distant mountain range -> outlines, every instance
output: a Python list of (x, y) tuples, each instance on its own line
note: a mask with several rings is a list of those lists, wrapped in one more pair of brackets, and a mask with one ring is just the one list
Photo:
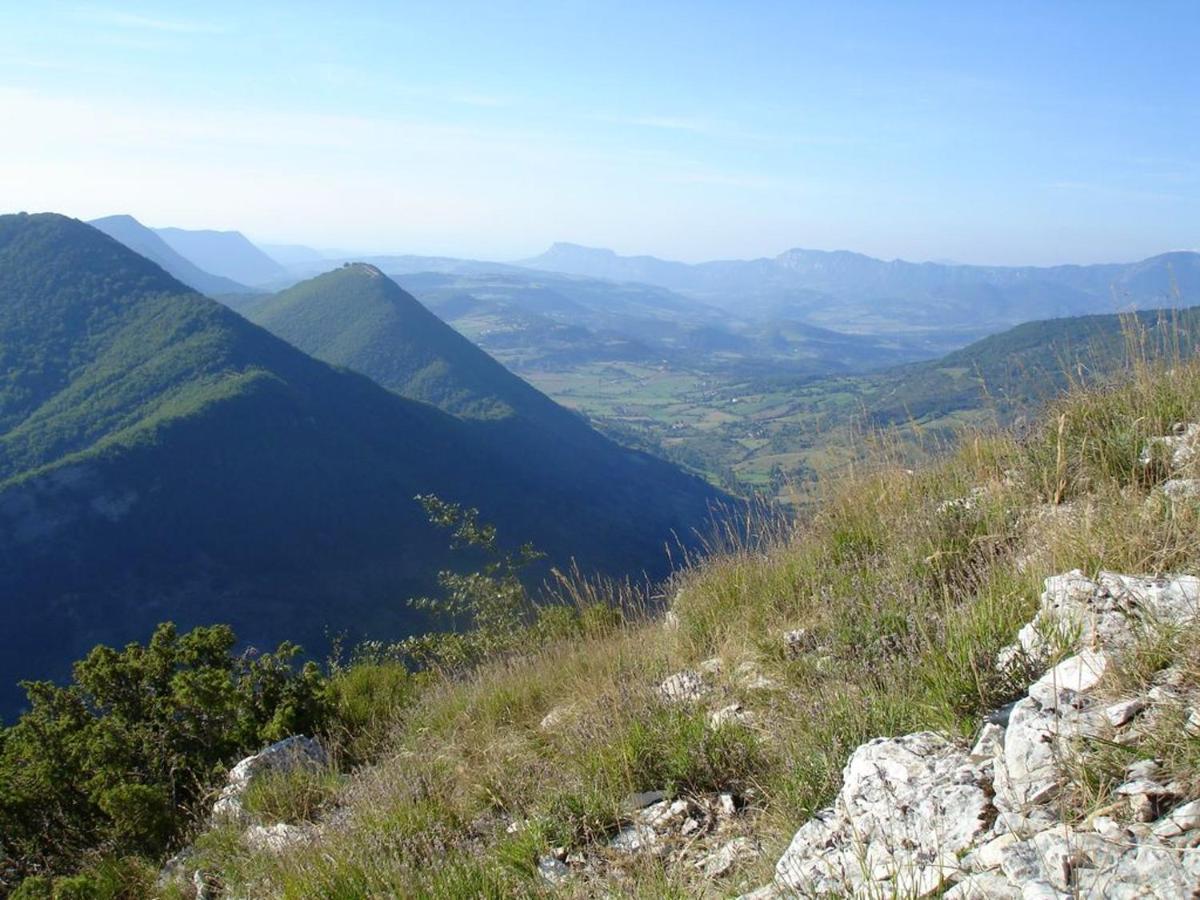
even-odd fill
[[(664, 545), (702, 525), (717, 491), (653, 457), (621, 449), (502, 370), (372, 269), (341, 270), (272, 303), (275, 328), (327, 310), (338, 333), (339, 304), (363, 302), (379, 315), (360, 319), (380, 336), (323, 345), (326, 355), (342, 345), (363, 369), (395, 337), (397, 357), (410, 363), (390, 370), (394, 387), (438, 402), (457, 416), (384, 388), (360, 374), (330, 367), (183, 285), (154, 263), (80, 221), (44, 214), (0, 216), (0, 610), (7, 626), (0, 637), (0, 714), (13, 708), (16, 678), (55, 676), (95, 643), (144, 638), (155, 621), (231, 622), (243, 637), (260, 646), (287, 637), (319, 650), (327, 627), (376, 636), (405, 634), (420, 624), (403, 598), (429, 588), (433, 574), (447, 563), (445, 536), (430, 528), (413, 496), (427, 492), (478, 507), (508, 541), (531, 540), (561, 565), (573, 556), (586, 567), (620, 573), (665, 572)], [(525, 443), (523, 461), (499, 443), (506, 419)]]
[(991, 331), (1032, 319), (1200, 303), (1200, 254), (1183, 251), (1163, 254), (1136, 263), (1045, 267), (995, 267), (885, 261), (846, 251), (830, 252), (794, 249), (772, 258), (687, 264), (643, 256), (625, 257), (606, 250), (559, 242), (542, 255), (520, 262), (528, 268), (661, 286), (752, 317), (792, 318), (837, 329), (875, 333), (916, 329), (966, 333)]
[(205, 270), (246, 285), (257, 286), (287, 277), (287, 270), (237, 231), (189, 230), (171, 227), (155, 229), (156, 233), (175, 250)]
[[(433, 310), (510, 366), (585, 364), (590, 361), (663, 359), (694, 367), (747, 368), (760, 372), (780, 366), (798, 373), (823, 374), (874, 368), (938, 355), (1028, 320), (1200, 304), (1200, 254), (1180, 251), (1127, 264), (1039, 267), (997, 267), (879, 260), (858, 253), (793, 249), (773, 258), (682, 263), (645, 256), (621, 256), (609, 250), (558, 242), (542, 255), (515, 263), (407, 255), (329, 256), (307, 246), (277, 245), (273, 258), (236, 231), (146, 230), (127, 217), (113, 217), (96, 223), (137, 251), (148, 254), (183, 282), (239, 307), (245, 296), (284, 288), (348, 262), (366, 262), (399, 282)], [(146, 236), (164, 238), (170, 258)]]

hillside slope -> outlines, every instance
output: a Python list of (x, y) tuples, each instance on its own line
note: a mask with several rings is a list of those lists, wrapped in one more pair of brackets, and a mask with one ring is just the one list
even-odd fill
[(114, 215), (90, 221), (90, 225), (102, 231), (140, 255), (156, 263), (174, 277), (196, 291), (211, 296), (237, 295), (249, 293), (250, 289), (245, 285), (203, 269), (168, 245), (155, 231), (143, 225), (130, 215)]
[(478, 425), (388, 392), (361, 375), (330, 369), (215, 302), (193, 293), (153, 264), (83, 223), (50, 214), (0, 217), (0, 597), (7, 627), (0, 642), (0, 680), (10, 710), (17, 678), (62, 674), (64, 665), (99, 640), (121, 644), (159, 621), (232, 622), (245, 639), (260, 645), (290, 636), (319, 649), (327, 626), (359, 633), (404, 634), (417, 624), (403, 598), (426, 588), (445, 557), (443, 541), (428, 524), (413, 496), (429, 492), (479, 508), (510, 541), (530, 539), (561, 566), (570, 558), (614, 572), (665, 571), (664, 544), (703, 522), (713, 491), (648, 459), (627, 453), (624, 474), (643, 468), (645, 478), (614, 482), (604, 469), (575, 482), (546, 473), (535, 458), (515, 467)]
[[(1128, 374), (1060, 397), (1027, 434), (971, 434), (949, 457), (915, 471), (879, 461), (824, 489), (814, 515), (795, 523), (748, 523), (743, 535), (673, 579), (670, 616), (641, 616), (629, 595), (585, 596), (581, 615), (594, 626), (555, 641), (529, 634), (526, 648), (465, 677), (437, 679), (375, 709), (393, 717), (377, 756), (305, 807), (280, 802), (313, 783), (311, 772), (282, 779), (247, 822), (217, 822), (184, 868), (230, 890), (277, 896), (337, 895), (729, 897), (812, 897), (1192, 896), (1200, 886), (1200, 580), (1200, 367), (1177, 359), (1149, 366), (1133, 360)], [(381, 678), (378, 664), (359, 677)]]

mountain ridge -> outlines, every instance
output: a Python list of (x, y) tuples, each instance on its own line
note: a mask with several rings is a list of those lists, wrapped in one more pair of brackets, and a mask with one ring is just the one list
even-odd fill
[(251, 292), (251, 288), (234, 280), (209, 272), (173, 248), (152, 229), (145, 226), (132, 216), (119, 214), (92, 220), (88, 223), (143, 256), (158, 264), (178, 280), (201, 293), (215, 295), (242, 294)]
[(202, 268), (238, 282), (255, 286), (286, 276), (286, 269), (237, 230), (196, 230), (173, 227), (153, 229), (170, 247)]

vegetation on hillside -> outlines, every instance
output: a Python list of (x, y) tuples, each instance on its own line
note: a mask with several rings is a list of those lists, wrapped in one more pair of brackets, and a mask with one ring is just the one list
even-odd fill
[[(862, 455), (864, 437), (882, 429), (901, 436), (914, 461), (954, 440), (963, 427), (1000, 427), (1035, 416), (1039, 408), (1076, 380), (1094, 380), (1118, 368), (1131, 349), (1150, 358), (1188, 358), (1200, 324), (1200, 307), (1030, 322), (979, 341), (936, 360), (905, 365), (877, 373), (809, 377), (661, 363), (599, 362), (583, 366), (530, 367), (522, 373), (558, 401), (581, 411), (618, 440), (667, 457), (737, 494), (758, 492), (787, 502), (794, 487), (818, 475), (831, 476)], [(1125, 347), (1130, 325), (1136, 328), (1139, 348)]]
[[(270, 896), (537, 896), (550, 890), (536, 872), (535, 859), (557, 846), (597, 853), (626, 816), (625, 800), (633, 791), (662, 790), (678, 796), (722, 789), (743, 799), (745, 817), (766, 848), (761, 861), (712, 883), (650, 855), (624, 857), (606, 872), (627, 894), (655, 897), (741, 890), (769, 880), (768, 867), (802, 821), (831, 798), (850, 750), (868, 738), (932, 727), (969, 740), (983, 715), (1017, 695), (1028, 674), (1000, 669), (996, 658), (1035, 609), (1044, 576), (1073, 568), (1152, 573), (1190, 571), (1200, 564), (1200, 505), (1195, 501), (1168, 502), (1157, 488), (1165, 473), (1138, 460), (1147, 439), (1200, 416), (1200, 364), (1177, 362), (1172, 367), (1135, 364), (1116, 381), (1074, 386), (1025, 434), (968, 432), (952, 455), (914, 472), (883, 457), (819, 491), (815, 513), (801, 522), (758, 521), (716, 537), (706, 556), (692, 561), (670, 583), (671, 624), (654, 615), (654, 597), (627, 588), (577, 587), (571, 596), (579, 625), (546, 639), (506, 642), (500, 655), (471, 669), (428, 678), (391, 718), (376, 761), (361, 766), (320, 804), (302, 806), (317, 821), (338, 809), (338, 825), (323, 832), (320, 851), (251, 852), (228, 827), (211, 830), (197, 839), (200, 864), (216, 883)], [(715, 657), (706, 670), (736, 674), (745, 664), (764, 677), (754, 684), (717, 674), (716, 697), (739, 702), (748, 716), (713, 726), (704, 707), (671, 704), (654, 689), (668, 674)], [(1183, 775), (1195, 754), (1166, 735), (1163, 750)], [(1141, 655), (1149, 672), (1172, 661), (1180, 637), (1166, 649)], [(804, 629), (800, 652), (789, 652), (782, 634)], [(395, 671), (398, 663), (372, 660), (370, 672)], [(378, 714), (395, 713), (392, 699), (383, 699)]]
[(156, 622), (170, 618), (182, 628), (222, 621), (261, 645), (291, 638), (320, 654), (327, 628), (399, 638), (424, 629), (421, 616), (393, 599), (430, 590), (447, 559), (443, 542), (412, 498), (426, 492), (477, 506), (507, 534), (527, 536), (562, 567), (572, 559), (598, 570), (665, 572), (667, 541), (688, 540), (718, 494), (706, 484), (663, 463), (614, 446), (532, 389), (527, 389), (605, 451), (587, 455), (557, 435), (531, 434), (523, 421), (499, 431), (397, 395), (364, 378), (313, 359), (217, 303), (191, 292), (155, 265), (85, 224), (57, 215), (0, 216), (0, 609), (7, 626), (0, 638), (0, 717), (11, 717), (22, 701), (13, 687), (19, 677), (64, 677), (71, 662), (98, 642), (116, 645), (147, 637)]

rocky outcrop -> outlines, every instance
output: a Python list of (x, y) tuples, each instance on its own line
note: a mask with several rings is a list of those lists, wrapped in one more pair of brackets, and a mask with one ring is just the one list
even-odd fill
[[(1176, 716), (1190, 700), (1179, 687), (1180, 673), (1167, 669), (1144, 695), (1101, 700), (1105, 677), (1149, 630), (1192, 623), (1200, 609), (1200, 578), (1152, 578), (1103, 573), (1094, 581), (1075, 571), (1047, 579), (1037, 614), (1000, 658), (1000, 666), (1043, 666), (1043, 672), (1015, 704), (991, 717), (970, 752), (937, 733), (924, 732), (872, 741), (857, 748), (843, 771), (843, 785), (833, 804), (802, 825), (776, 866), (774, 883), (751, 896), (762, 898), (791, 896), (920, 897), (943, 893), (946, 898), (1191, 897), (1200, 892), (1200, 800), (1185, 795), (1186, 787), (1164, 780), (1154, 759), (1131, 763), (1104, 814), (1086, 818), (1066, 800), (1070, 769), (1083, 737), (1115, 745), (1135, 745), (1142, 730), (1169, 711)], [(1200, 713), (1184, 708), (1191, 716), (1200, 732)]]
[(970, 755), (935, 733), (924, 732), (891, 739), (878, 739), (859, 747), (845, 767), (843, 785), (834, 806), (818, 814), (801, 828), (776, 866), (776, 883), (787, 890), (820, 896), (850, 893), (877, 896), (922, 896), (932, 892), (957, 868), (959, 855), (977, 842), (995, 818), (989, 802), (991, 777), (990, 762), (975, 762)]
[(226, 783), (213, 807), (212, 816), (215, 821), (231, 821), (245, 824), (250, 818), (243, 805), (243, 798), (254, 779), (267, 772), (288, 772), (300, 767), (316, 769), (325, 766), (328, 761), (325, 751), (318, 742), (309, 737), (296, 735), (274, 743), (258, 753), (242, 760), (230, 770)]

